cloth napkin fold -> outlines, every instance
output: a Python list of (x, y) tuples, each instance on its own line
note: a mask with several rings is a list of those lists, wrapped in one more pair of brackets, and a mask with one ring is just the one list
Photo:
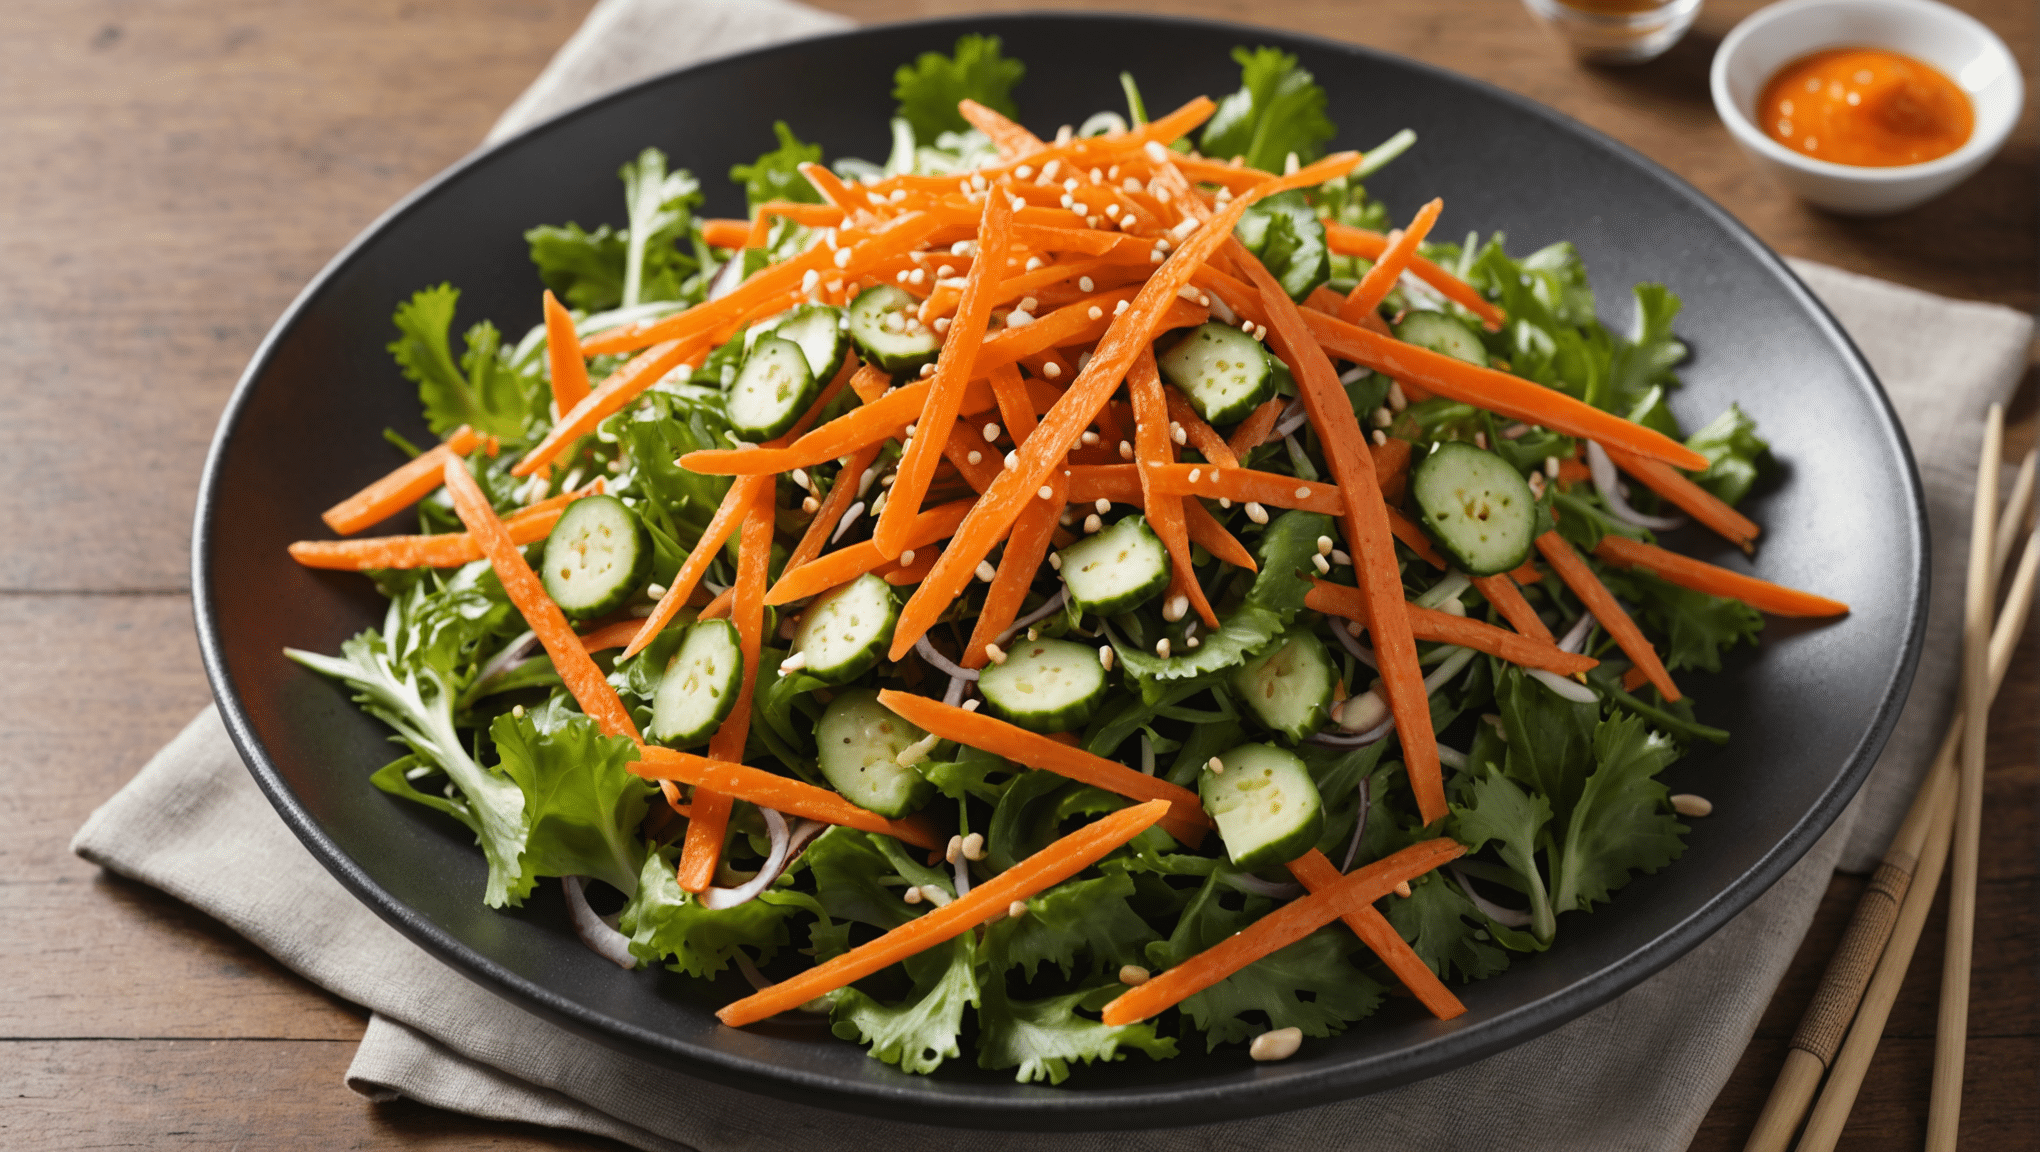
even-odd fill
[[(1783, 880), (1713, 937), (1655, 978), (1563, 1028), (1466, 1068), (1383, 1094), (1289, 1113), (1192, 1129), (1037, 1136), (960, 1131), (856, 1118), (725, 1088), (604, 1048), (527, 1014), (424, 953), (347, 893), (290, 833), (255, 785), (209, 707), (84, 824), (72, 846), (85, 859), (178, 896), (236, 929), (300, 975), (374, 1012), (346, 1082), (371, 1100), (405, 1097), (452, 1110), (603, 1135), (642, 1149), (799, 1151), (884, 1144), (903, 1152), (971, 1144), (993, 1151), (1034, 1147), (1129, 1152), (1193, 1147), (1255, 1149), (1302, 1140), (1333, 1149), (1675, 1149), (1685, 1147), (1745, 1046), (1837, 866), (1866, 871), (1882, 851), (1938, 741), (1953, 699), (1971, 477), (1984, 407), (2009, 395), (2025, 366), (2033, 321), (2006, 308), (1948, 300), (1798, 260), (1793, 266), (1857, 339), (1893, 397), (1921, 463), (1935, 548), (1930, 638), (1904, 717), (1856, 804)], [(489, 134), (492, 141), (623, 83), (708, 57), (848, 26), (847, 20), (783, 0), (600, 0), (581, 29)], [(1921, 330), (1941, 333), (1930, 351), (1908, 337)]]

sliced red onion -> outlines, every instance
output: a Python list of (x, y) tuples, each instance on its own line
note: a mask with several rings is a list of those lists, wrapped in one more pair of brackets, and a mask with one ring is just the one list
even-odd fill
[(1626, 523), (1656, 531), (1669, 531), (1683, 526), (1687, 521), (1682, 517), (1662, 517), (1645, 514), (1633, 509), (1627, 502), (1622, 492), (1615, 466), (1605, 450), (1596, 442), (1590, 440), (1585, 442), (1587, 460), (1595, 485), (1613, 517)]
[(1597, 620), (1589, 613), (1583, 613), (1566, 634), (1557, 642), (1557, 647), (1568, 653), (1577, 654), (1582, 651), (1586, 637)]
[(779, 812), (768, 808), (761, 808), (771, 845), (767, 859), (750, 880), (735, 888), (708, 887), (699, 896), (700, 905), (711, 910), (724, 910), (746, 903), (768, 888), (784, 869), (791, 852), (791, 834), (785, 819)]
[(1364, 779), (1358, 784), (1359, 804), (1354, 831), (1349, 843), (1341, 868), (1342, 872), (1350, 871), (1362, 839), (1371, 808), (1371, 779)]
[(1227, 872), (1223, 877), (1226, 882), (1242, 891), (1276, 900), (1291, 900), (1303, 894), (1303, 885), (1293, 882), (1271, 882), (1246, 873)]
[(743, 252), (736, 252), (716, 274), (711, 283), (707, 297), (708, 302), (718, 300), (730, 294), (744, 281), (743, 269), (745, 261)]
[(1529, 911), (1510, 909), (1496, 904), (1479, 895), (1468, 876), (1456, 865), (1446, 866), (1458, 880), (1461, 890), (1475, 907), (1495, 922), (1505, 927), (1517, 929), (1529, 926), (1532, 922), (1532, 915)]
[(478, 672), (469, 691), (471, 695), (525, 660), (539, 648), (539, 642), (534, 632), (528, 630), (511, 641), (500, 651), (486, 662)]
[(1592, 688), (1544, 669), (1525, 669), (1529, 674), (1562, 698), (1574, 703), (1589, 704), (1598, 701), (1598, 695)]
[(980, 674), (977, 670), (967, 669), (955, 663), (935, 649), (925, 633), (916, 642), (914, 650), (928, 663), (947, 674), (954, 680), (976, 681)]
[(1306, 738), (1307, 742), (1326, 747), (1343, 748), (1349, 749), (1369, 745), (1383, 739), (1394, 730), (1394, 721), (1392, 717), (1374, 728), (1362, 733), (1330, 733), (1321, 731)]
[(1283, 438), (1293, 433), (1308, 422), (1308, 413), (1301, 400), (1296, 400), (1286, 409), (1271, 432), (1271, 439)]
[(1347, 651), (1363, 664), (1378, 671), (1378, 661), (1374, 651), (1360, 644), (1357, 638), (1348, 631), (1343, 621), (1334, 620), (1332, 630), (1336, 638)]
[(974, 679), (968, 680), (961, 678), (952, 677), (949, 682), (944, 694), (943, 701), (946, 705), (953, 707), (960, 705)]
[(733, 954), (734, 963), (748, 983), (756, 990), (761, 992), (771, 987), (776, 983), (765, 976), (741, 949), (736, 949)]
[(999, 642), (1003, 643), (1021, 630), (1036, 623), (1062, 609), (1067, 599), (1068, 591), (1066, 587), (1059, 587), (1056, 593), (1034, 611), (1019, 619), (1001, 635)]
[(629, 950), (629, 939), (595, 912), (587, 901), (582, 878), (577, 876), (561, 877), (574, 928), (578, 937), (591, 951), (627, 970), (636, 967), (637, 959)]

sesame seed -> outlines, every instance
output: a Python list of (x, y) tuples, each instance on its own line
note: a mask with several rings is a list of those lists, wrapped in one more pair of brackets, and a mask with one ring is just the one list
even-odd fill
[(820, 272), (814, 269), (809, 269), (803, 276), (801, 291), (805, 293), (813, 292), (820, 280)]
[(1120, 456), (1124, 459), (1131, 460), (1134, 456), (1134, 452), (1133, 447), (1130, 442), (1121, 440), (1118, 451)]
[(1003, 465), (1008, 469), (1016, 467), (1018, 462), (1017, 454), (1017, 450), (1007, 452), (1003, 460)]
[(1099, 497), (1094, 502), (1094, 506), (1097, 512), (1101, 515), (1108, 513), (1110, 511), (1111, 501), (1103, 497)]
[(522, 718), (525, 714), (525, 710), (523, 705), (519, 704), (513, 706), (512, 712), (515, 717)]
[(968, 462), (973, 465), (981, 463), (983, 459), (983, 454), (979, 451), (974, 449), (968, 453), (966, 458)]
[(1232, 506), (1232, 501), (1228, 498), (1224, 497), (1220, 497), (1219, 502), (1222, 508), (1229, 510)]
[(1399, 382), (1391, 381), (1387, 395), (1390, 407), (1395, 411), (1399, 412), (1406, 408), (1408, 403), (1406, 396), (1400, 386)]
[(1407, 880), (1399, 881), (1393, 890), (1398, 897), (1406, 899), (1412, 897), (1412, 890)]
[(1080, 436), (1080, 442), (1086, 446), (1092, 446), (1098, 444), (1100, 441), (1098, 434), (1094, 431), (1086, 429)]
[(909, 887), (902, 894), (902, 899), (909, 904), (920, 904), (923, 900), (923, 894), (920, 888), (916, 887)]
[(1007, 313), (1005, 321), (1007, 328), (1019, 328), (1033, 322), (1035, 317), (1023, 309), (1015, 308)]
[(996, 575), (996, 569), (987, 561), (980, 561), (975, 571), (976, 576), (980, 581), (988, 583), (992, 582)]
[(817, 512), (819, 508), (819, 502), (811, 495), (806, 497), (802, 500), (801, 507), (804, 512), (811, 515)]
[(1320, 555), (1328, 556), (1334, 548), (1334, 542), (1328, 535), (1321, 535), (1317, 541), (1317, 548)]
[(1330, 556), (1330, 558), (1334, 566), (1351, 566), (1351, 557), (1342, 550), (1334, 549)]
[(1114, 315), (1122, 315), (1127, 311), (1130, 306), (1130, 301), (1122, 298), (1115, 306), (1114, 311)]
[(1188, 476), (1189, 483), (1195, 484), (1200, 480), (1202, 473), (1201, 469), (1193, 467)]
[(1268, 515), (1264, 508), (1257, 502), (1250, 501), (1243, 507), (1250, 520), (1257, 524), (1264, 525), (1268, 523)]
[(1092, 277), (1087, 275), (1079, 278), (1078, 283), (1079, 290), (1088, 293), (1095, 291), (1095, 282)]
[(988, 659), (995, 664), (1003, 664), (1007, 658), (1007, 653), (996, 644), (988, 642), (985, 646), (985, 652)]
[(1148, 982), (1151, 978), (1151, 973), (1145, 968), (1138, 965), (1128, 964), (1122, 966), (1118, 973), (1119, 982), (1128, 986), (1139, 986)]
[(1030, 165), (1022, 164), (1016, 168), (1014, 174), (1016, 178), (1023, 180), (1031, 178), (1034, 173)]
[(1168, 658), (1170, 655), (1170, 642), (1168, 638), (1164, 637), (1157, 640), (1154, 651), (1159, 658)]
[(1179, 594), (1165, 602), (1163, 613), (1165, 621), (1174, 622), (1181, 620), (1188, 611), (1188, 599), (1186, 595)]
[(1038, 491), (1038, 497), (1044, 500), (1049, 500), (1053, 498), (1053, 490), (1050, 486), (1044, 485)]
[(1016, 919), (1022, 917), (1027, 913), (1028, 906), (1024, 901), (1016, 900), (1010, 903), (1007, 910), (1008, 917)]
[(1171, 422), (1170, 427), (1170, 437), (1173, 442), (1180, 446), (1187, 444), (1187, 432), (1179, 423)]
[(1372, 419), (1378, 428), (1385, 429), (1393, 424), (1394, 414), (1386, 407), (1380, 407), (1373, 412)]
[(1000, 434), (1000, 427), (998, 424), (989, 422), (982, 427), (982, 435), (985, 441), (990, 442), (995, 441)]
[(1100, 646), (1098, 652), (1101, 665), (1105, 670), (1110, 671), (1112, 667), (1115, 653), (1113, 648), (1109, 644)]
[(1060, 377), (1062, 371), (1060, 366), (1053, 362), (1047, 362), (1043, 368), (1043, 374), (1045, 378), (1053, 380)]
[(1222, 774), (1225, 769), (1224, 764), (1220, 757), (1214, 755), (1206, 762), (1206, 768), (1215, 773)]
[(847, 248), (838, 248), (835, 254), (834, 263), (837, 268), (847, 268), (852, 258), (852, 250)]
[(913, 549), (906, 549), (901, 552), (898, 557), (899, 564), (903, 567), (910, 566), (914, 563), (916, 556), (916, 551)]
[(1547, 456), (1543, 463), (1543, 470), (1546, 477), (1555, 479), (1559, 475), (1560, 467), (1560, 462), (1556, 456)]
[(1311, 489), (1307, 486), (1300, 485), (1295, 491), (1295, 497), (1300, 500), (1308, 499), (1311, 493)]
[(1103, 526), (1101, 518), (1096, 514), (1086, 516), (1083, 526), (1084, 531), (1088, 534), (1094, 534), (1100, 531)]
[(1150, 140), (1144, 144), (1143, 150), (1150, 160), (1157, 163), (1161, 163), (1169, 160), (1169, 154), (1166, 148), (1158, 142)]
[(1385, 446), (1387, 442), (1388, 438), (1384, 431), (1377, 429), (1372, 432), (1372, 442), (1377, 446)]
[(1030, 271), (1038, 270), (1045, 265), (1039, 256), (1034, 256), (1028, 258), (1024, 266), (1025, 270)]
[(1475, 432), (1475, 438), (1476, 446), (1483, 450), (1488, 448), (1487, 438), (1485, 432)]
[(1250, 1057), (1256, 1061), (1261, 1062), (1279, 1061), (1293, 1056), (1300, 1047), (1302, 1036), (1301, 1030), (1295, 1026), (1268, 1031), (1258, 1036), (1250, 1044)]
[(933, 323), (934, 329), (939, 333), (943, 333), (950, 327), (951, 321), (951, 317), (938, 317)]
[(1675, 794), (1668, 798), (1676, 814), (1691, 818), (1699, 818), (1711, 815), (1713, 808), (1712, 803), (1703, 797), (1692, 794)]
[(1094, 321), (1102, 319), (1104, 314), (1102, 308), (1096, 305), (1091, 305), (1087, 311), (1088, 318)]
[(1103, 180), (1103, 175), (1099, 168), (1094, 167), (1089, 172), (1089, 179), (1092, 184), (1100, 184)]
[(1311, 558), (1313, 564), (1321, 575), (1329, 574), (1330, 570), (1330, 565), (1325, 555), (1319, 554), (1314, 554)]
[(945, 861), (953, 865), (957, 860), (961, 852), (962, 838), (958, 835), (952, 835), (946, 846), (944, 856)]
[(1062, 560), (1059, 553), (1051, 553), (1048, 558), (1048, 562), (1053, 569), (1059, 571), (1062, 566)]
[(981, 833), (974, 832), (963, 837), (960, 847), (960, 852), (966, 860), (975, 861), (983, 859), (985, 852), (985, 839)]

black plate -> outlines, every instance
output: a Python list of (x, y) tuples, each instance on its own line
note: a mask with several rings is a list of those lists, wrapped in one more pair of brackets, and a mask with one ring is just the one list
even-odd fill
[[(1873, 373), (1824, 310), (1764, 244), (1687, 185), (1618, 144), (1524, 99), (1420, 64), (1325, 40), (1210, 23), (1117, 16), (996, 16), (878, 28), (773, 48), (664, 76), (595, 102), (461, 163), (402, 202), (339, 255), (280, 319), (230, 399), (206, 468), (195, 527), (196, 614), (207, 668), (234, 740), (284, 819), (349, 889), (421, 945), (492, 990), (579, 1033), (704, 1076), (766, 1092), (907, 1120), (1012, 1129), (1153, 1126), (1235, 1118), (1365, 1093), (1441, 1072), (1545, 1032), (1624, 991), (1693, 947), (1766, 889), (1817, 839), (1856, 790), (1888, 733), (1908, 688), (1924, 620), (1927, 545), (1919, 486), (1906, 442)], [(539, 287), (519, 236), (537, 222), (622, 223), (617, 167), (651, 144), (705, 179), (711, 215), (741, 214), (741, 193), (722, 176), (769, 145), (775, 118), (838, 154), (884, 157), (893, 67), (971, 30), (998, 34), (1031, 71), (1016, 93), (1028, 124), (1045, 131), (1121, 104), (1117, 73), (1131, 69), (1155, 109), (1238, 86), (1232, 46), (1269, 43), (1298, 54), (1329, 91), (1340, 147), (1367, 147), (1408, 125), (1422, 142), (1370, 183), (1400, 220), (1434, 194), (1448, 205), (1439, 235), (1504, 229), (1515, 252), (1570, 238), (1582, 249), (1611, 323), (1627, 324), (1629, 284), (1660, 279), (1685, 299), (1679, 330), (1695, 351), (1673, 406), (1689, 428), (1740, 401), (1776, 447), (1784, 473), (1749, 509), (1766, 528), (1758, 572), (1849, 601), (1853, 615), (1818, 628), (1772, 623), (1760, 658), (1743, 649), (1722, 677), (1691, 677), (1701, 716), (1735, 730), (1725, 749), (1702, 748), (1669, 773), (1673, 791), (1701, 792), (1717, 805), (1673, 868), (1630, 884), (1605, 911), (1566, 917), (1557, 948), (1461, 991), (1470, 1012), (1447, 1024), (1395, 1007), (1276, 1066), (1254, 1066), (1237, 1050), (1081, 1070), (1064, 1087), (1021, 1086), (957, 1060), (935, 1077), (908, 1077), (825, 1035), (725, 1030), (707, 1009), (733, 996), (664, 973), (623, 973), (577, 944), (554, 884), (520, 912), (482, 907), (483, 860), (462, 828), (368, 786), (367, 775), (392, 755), (384, 727), (360, 714), (332, 684), (281, 659), (286, 644), (327, 652), (381, 617), (381, 601), (361, 577), (300, 569), (285, 556), (286, 542), (320, 535), (319, 511), (392, 466), (383, 428), (424, 436), (415, 397), (385, 352), (393, 305), (418, 288), (448, 280), (463, 289), (458, 327), (489, 316), (514, 336), (539, 319)], [(1720, 549), (1699, 538), (1679, 543), (1703, 555)]]

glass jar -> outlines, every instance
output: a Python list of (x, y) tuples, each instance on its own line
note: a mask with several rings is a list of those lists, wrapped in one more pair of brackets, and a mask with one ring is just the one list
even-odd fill
[(1658, 57), (1678, 41), (1693, 24), (1702, 0), (1524, 0), (1525, 6), (1549, 28), (1581, 59), (1592, 63), (1618, 64), (1639, 63)]

